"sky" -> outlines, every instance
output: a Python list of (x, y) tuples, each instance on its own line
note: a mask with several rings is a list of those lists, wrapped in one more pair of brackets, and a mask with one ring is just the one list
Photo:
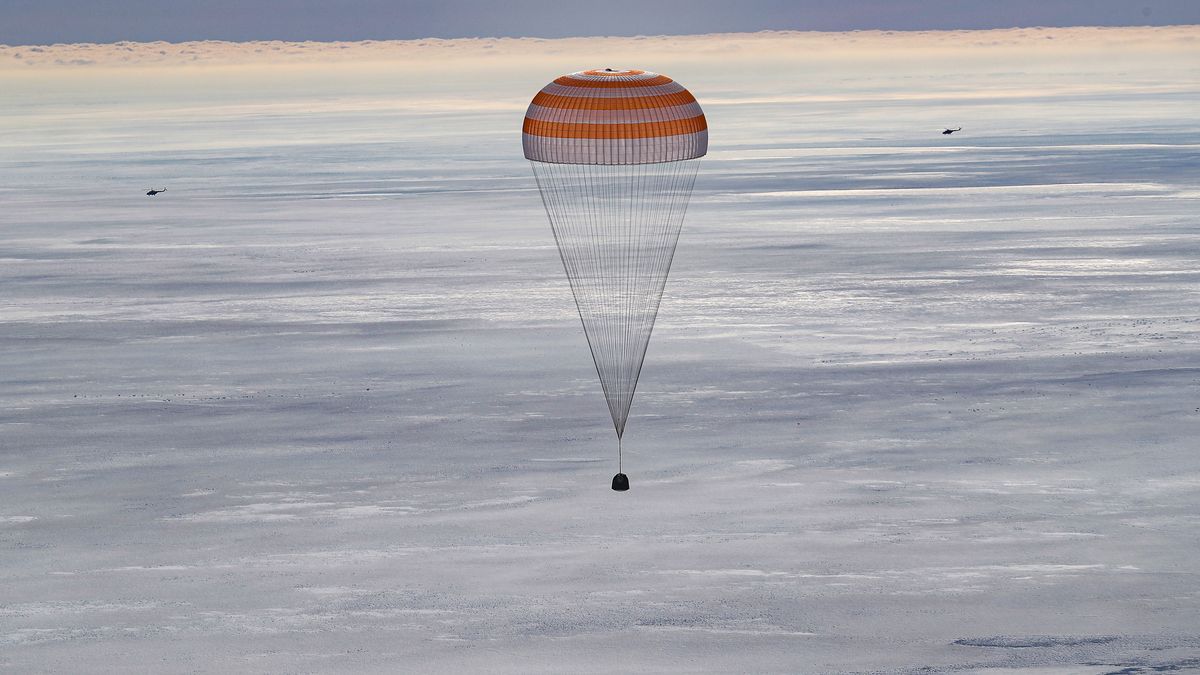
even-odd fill
[(102, 3), (86, 0), (6, 0), (0, 3), (0, 44), (27, 45), (86, 42), (227, 40), (232, 41), (270, 40), (317, 41), (479, 37), (539, 37), (668, 35), (769, 30), (813, 30), (817, 31), (979, 29), (1040, 26), (1130, 26), (1200, 24), (1200, 4), (1192, 0), (860, 0), (613, 0), (600, 4), (575, 1), (517, 0), (502, 3), (486, 0), (343, 0), (335, 3), (318, 0), (118, 0)]

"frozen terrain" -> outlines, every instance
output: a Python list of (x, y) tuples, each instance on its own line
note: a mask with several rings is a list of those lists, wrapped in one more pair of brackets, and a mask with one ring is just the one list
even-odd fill
[[(442, 71), (397, 56), (316, 67), (296, 63), (198, 66), (53, 64), (0, 67), (0, 629), (0, 669), (16, 672), (487, 672), (652, 671), (1153, 673), (1200, 669), (1200, 29), (930, 35), (890, 48), (893, 35), (853, 34), (816, 48), (749, 50), (732, 38), (688, 38), (706, 49), (633, 63), (599, 63), (587, 43), (498, 41), (494, 57), (459, 57)], [(633, 490), (612, 493), (616, 439), (518, 134), (526, 101), (557, 73), (609, 65), (648, 66), (683, 81), (706, 107), (712, 135), (627, 430), (624, 462)], [(813, 35), (761, 37), (804, 46)]]

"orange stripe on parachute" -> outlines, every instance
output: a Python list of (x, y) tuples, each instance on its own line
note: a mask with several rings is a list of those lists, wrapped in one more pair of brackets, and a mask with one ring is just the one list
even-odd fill
[(523, 130), (526, 134), (545, 137), (587, 139), (631, 139), (663, 137), (694, 133), (708, 129), (705, 118), (703, 114), (694, 117), (678, 120), (655, 122), (620, 124), (595, 124), (550, 122), (525, 118)]
[(564, 86), (587, 88), (625, 88), (659, 86), (672, 83), (671, 79), (661, 75), (650, 78), (628, 81), (606, 80), (592, 80), (576, 79), (569, 76), (563, 76), (556, 79), (554, 83)]
[(562, 109), (601, 110), (628, 110), (662, 108), (688, 104), (696, 101), (693, 95), (686, 90), (677, 93), (649, 96), (621, 98), (603, 98), (564, 96), (540, 92), (534, 97), (532, 104), (544, 107)]

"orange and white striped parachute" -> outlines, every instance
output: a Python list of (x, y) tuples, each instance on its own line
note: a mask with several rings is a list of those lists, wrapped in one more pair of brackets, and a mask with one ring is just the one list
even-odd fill
[[(701, 158), (707, 153), (708, 133), (704, 113), (690, 92), (666, 76), (646, 71), (605, 69), (584, 71), (562, 76), (545, 86), (530, 103), (523, 125), (523, 153), (530, 160), (573, 294), (617, 435), (620, 467), (622, 437)], [(621, 472), (614, 480), (614, 490), (627, 488), (627, 480)]]
[(534, 98), (527, 111), (523, 131), (523, 144), (526, 157), (530, 160), (551, 163), (621, 165), (645, 164), (694, 159), (706, 155), (708, 138), (705, 116), (692, 93), (666, 76), (639, 70), (605, 70), (586, 71), (563, 76), (545, 86)]

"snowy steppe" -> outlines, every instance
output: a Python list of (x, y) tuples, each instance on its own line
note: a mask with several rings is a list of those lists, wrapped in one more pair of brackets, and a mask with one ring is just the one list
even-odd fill
[[(931, 49), (884, 34), (845, 34), (822, 49), (732, 49), (714, 35), (697, 54), (655, 52), (648, 63), (603, 63), (604, 41), (536, 41), (523, 52), (453, 60), (229, 65), (41, 65), (0, 68), (0, 608), (0, 669), (13, 672), (448, 672), (1139, 673), (1200, 671), (1200, 29), (1077, 32), (961, 33)], [(559, 72), (611, 65), (659, 69), (686, 84), (706, 108), (712, 133), (625, 438), (630, 493), (611, 492), (616, 440), (518, 132), (525, 102)], [(816, 36), (762, 36), (803, 46)]]

